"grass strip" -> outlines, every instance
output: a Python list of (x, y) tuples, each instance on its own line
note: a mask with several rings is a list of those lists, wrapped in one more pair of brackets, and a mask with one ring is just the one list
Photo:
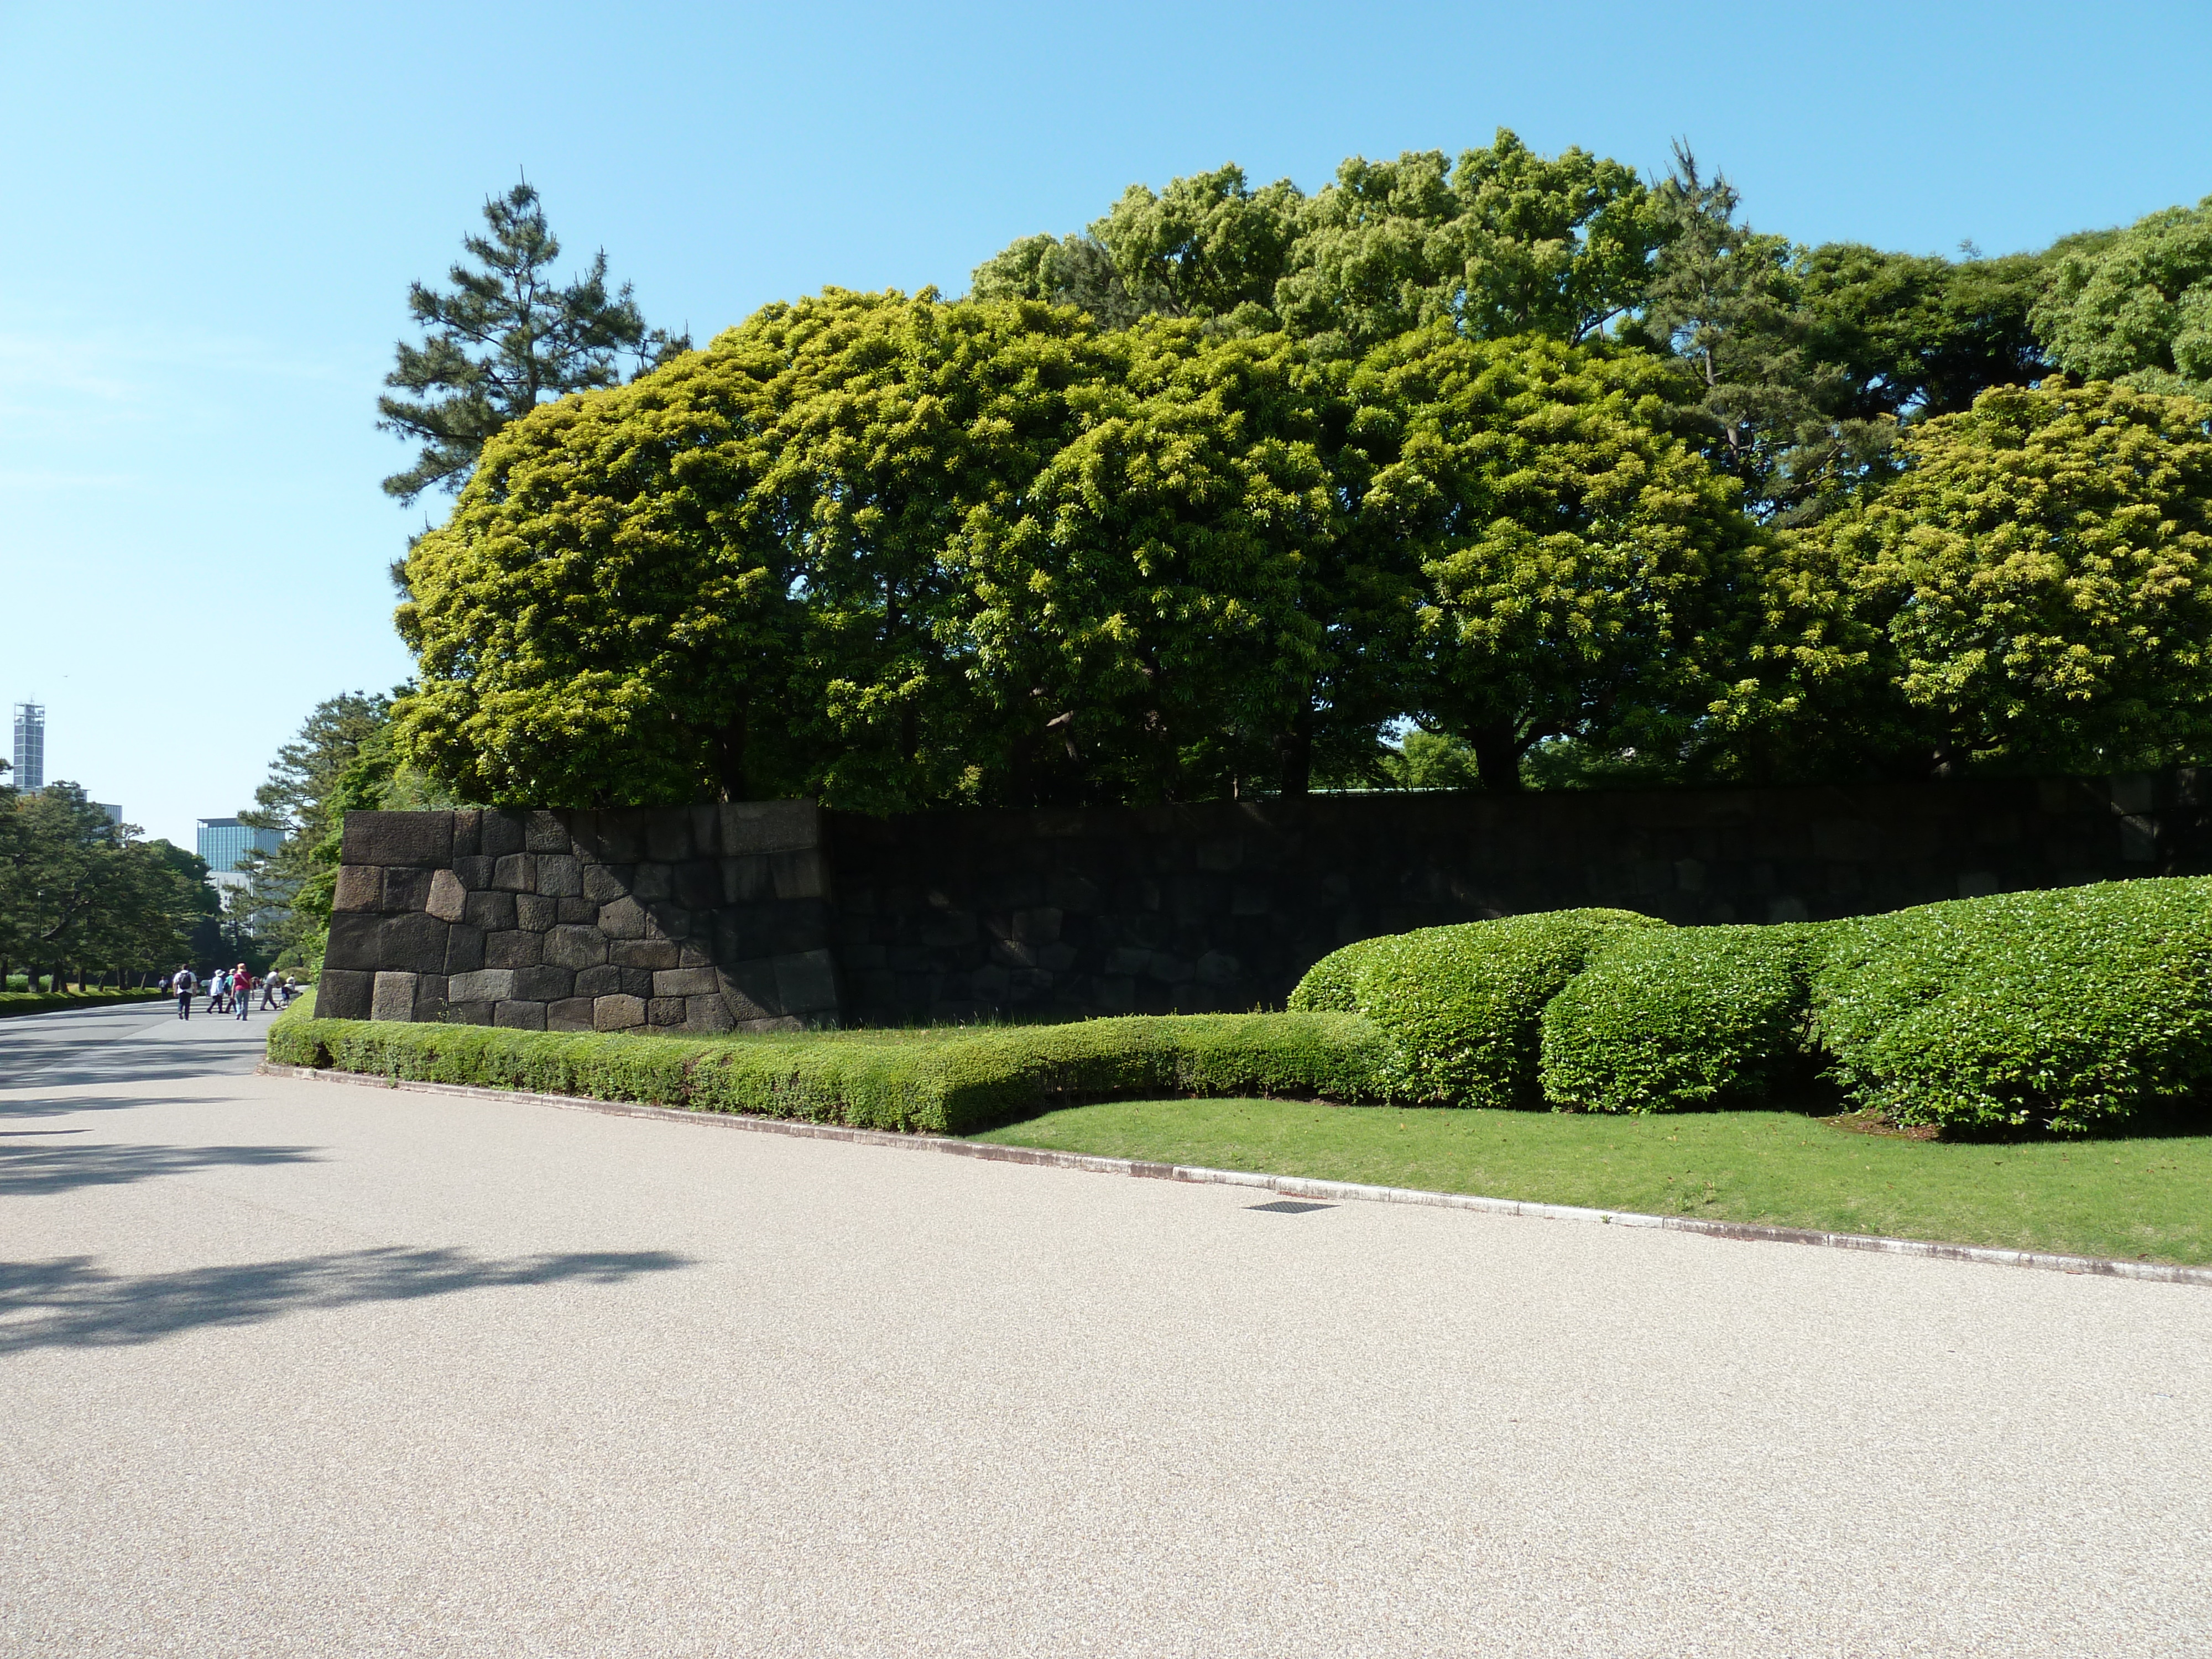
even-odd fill
[(1281, 1099), (1127, 1100), (1063, 1107), (976, 1136), (990, 1142), (1121, 1158), (1571, 1205), (1989, 1246), (2199, 1265), (2212, 1262), (2212, 1135), (1997, 1144), (1949, 1143), (1860, 1132), (1861, 1121), (1757, 1109), (1634, 1117), (1475, 1109), (1444, 1110), (1319, 1105)]

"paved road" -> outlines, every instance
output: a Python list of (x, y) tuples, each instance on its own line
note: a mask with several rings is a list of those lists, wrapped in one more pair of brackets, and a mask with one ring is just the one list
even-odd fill
[(33, 1655), (2201, 1655), (2212, 1613), (2212, 1292), (1371, 1204), (1270, 1213), (1250, 1194), (532, 1108), (183, 1068), (201, 1042), (114, 1016), (76, 1015), (6, 1032), (0, 1151), (0, 1653)]

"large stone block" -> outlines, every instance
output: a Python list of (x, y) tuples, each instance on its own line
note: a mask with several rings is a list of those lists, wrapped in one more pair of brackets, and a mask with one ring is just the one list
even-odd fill
[(672, 811), (654, 813), (646, 825), (646, 857), (660, 863), (675, 863), (695, 856), (689, 811)]
[(655, 902), (670, 900), (673, 896), (674, 889), (672, 866), (657, 862), (644, 862), (634, 866), (631, 879), (630, 896), (650, 905)]
[(333, 913), (371, 913), (381, 909), (384, 871), (379, 866), (342, 865), (337, 874), (332, 903)]
[[(323, 968), (344, 969), (347, 973), (374, 973), (378, 968), (376, 938), (385, 926), (385, 918), (369, 911), (334, 911), (330, 919), (330, 944), (323, 951)], [(368, 1013), (349, 1013), (346, 1020), (368, 1020)]]
[(535, 853), (568, 854), (574, 846), (570, 832), (559, 814), (548, 811), (534, 811), (525, 815), (525, 842), (526, 850)]
[(635, 939), (647, 938), (651, 921), (643, 905), (633, 897), (624, 896), (600, 908), (598, 921), (599, 928), (611, 939)]
[(774, 854), (770, 859), (773, 891), (778, 899), (820, 899), (829, 895), (827, 861), (820, 848), (810, 848)]
[(419, 867), (400, 867), (386, 870), (380, 909), (388, 913), (401, 913), (427, 909), (430, 889), (436, 872)]
[(555, 900), (556, 922), (562, 924), (575, 924), (591, 926), (595, 929), (599, 905), (587, 898), (564, 896)]
[(574, 969), (587, 969), (607, 962), (610, 942), (593, 927), (574, 925), (556, 925), (546, 936), (543, 958), (545, 962)]
[(654, 972), (653, 992), (656, 998), (673, 998), (719, 994), (719, 984), (713, 968), (673, 969)]
[(783, 1011), (776, 982), (775, 961), (771, 958), (759, 958), (726, 965), (717, 969), (719, 984), (726, 1004), (740, 1024), (780, 1016)]
[(445, 1018), (448, 1002), (447, 995), (448, 978), (442, 975), (419, 975), (414, 1007), (414, 1019), (417, 1022), (441, 1021)]
[(515, 977), (515, 996), (517, 1000), (548, 1003), (569, 998), (574, 994), (574, 973), (563, 967), (542, 965), (517, 970)]
[(449, 925), (423, 912), (384, 917), (376, 934), (374, 969), (425, 973), (444, 972), (449, 938)]
[(485, 811), (481, 817), (478, 854), (494, 859), (523, 851), (526, 841), (522, 815), (510, 812)]
[(526, 893), (515, 895), (517, 926), (525, 930), (544, 933), (554, 927), (557, 921), (557, 901), (538, 894)]
[(664, 939), (617, 939), (610, 945), (608, 959), (619, 966), (652, 969), (674, 969), (679, 965), (680, 948), (675, 942)]
[(665, 998), (655, 997), (647, 1000), (647, 1018), (650, 1024), (656, 1027), (672, 1027), (682, 1024), (686, 1018), (685, 1000), (681, 998)]
[(453, 925), (450, 932), (445, 971), (449, 975), (476, 970), (483, 967), (483, 942), (486, 936), (482, 928), (462, 923)]
[(611, 903), (628, 895), (632, 872), (629, 866), (588, 863), (580, 866), (580, 886), (582, 896), (597, 906)]
[(490, 1003), (511, 1000), (514, 993), (515, 969), (491, 969), (450, 975), (448, 981), (448, 1000), (455, 1005), (479, 1001)]
[(325, 968), (316, 984), (315, 1016), (319, 1018), (364, 1020), (372, 1017), (374, 974), (330, 968), (326, 956)]
[(617, 994), (595, 998), (593, 1006), (594, 1030), (604, 1031), (634, 1030), (646, 1024), (647, 1006), (644, 1000), (635, 996)]
[(711, 860), (695, 860), (676, 866), (672, 873), (672, 896), (678, 904), (693, 910), (712, 909), (722, 902), (722, 885), (719, 866)]
[(478, 891), (468, 893), (465, 901), (464, 920), (469, 925), (489, 932), (512, 929), (517, 926), (514, 895), (506, 892)]
[(623, 970), (613, 966), (603, 965), (580, 969), (575, 975), (575, 992), (578, 997), (594, 997), (618, 994), (623, 990)]
[(452, 867), (453, 872), (465, 889), (471, 892), (491, 888), (495, 872), (497, 860), (489, 857), (468, 856), (456, 858)]
[(463, 918), (467, 894), (465, 887), (453, 871), (447, 869), (434, 872), (426, 901), (426, 908), (429, 914), (450, 923), (460, 921)]
[(538, 1002), (512, 1000), (495, 1005), (494, 1024), (502, 1028), (527, 1030), (542, 1030), (546, 1029), (546, 1005)]
[(830, 951), (823, 949), (775, 957), (775, 978), (782, 1013), (801, 1016), (817, 1016), (837, 1012), (839, 999), (834, 959)]
[(750, 904), (773, 896), (773, 878), (770, 855), (726, 856), (720, 860), (724, 902), (733, 904)]
[(724, 854), (769, 854), (818, 847), (822, 839), (819, 805), (808, 799), (768, 802), (725, 803), (720, 805), (720, 849)]
[(546, 1029), (550, 1030), (586, 1031), (593, 1030), (593, 1001), (589, 996), (577, 996), (549, 1003), (546, 1012)]
[(494, 878), (495, 888), (511, 892), (534, 892), (536, 889), (536, 858), (530, 854), (515, 854), (501, 857), (496, 863)]
[(413, 1020), (418, 979), (418, 975), (410, 972), (380, 971), (374, 975), (370, 1014), (371, 1020), (407, 1022)]
[(452, 856), (456, 860), (476, 855), (479, 852), (482, 814), (481, 809), (459, 809), (453, 812), (453, 833)]
[(487, 933), (484, 944), (484, 961), (487, 967), (493, 969), (517, 969), (538, 966), (543, 960), (544, 935), (517, 929)]
[(552, 897), (577, 896), (582, 894), (580, 864), (574, 855), (563, 854), (538, 855), (536, 867), (536, 892)]
[(704, 804), (688, 808), (695, 852), (698, 856), (711, 857), (720, 850), (720, 809), (718, 805)]
[(356, 811), (346, 813), (341, 839), (341, 865), (439, 867), (448, 864), (453, 855), (453, 814), (448, 811), (419, 812)]
[(718, 991), (713, 995), (690, 997), (685, 1000), (685, 1015), (681, 1027), (687, 1034), (702, 1035), (719, 1034), (734, 1030), (736, 1022)]

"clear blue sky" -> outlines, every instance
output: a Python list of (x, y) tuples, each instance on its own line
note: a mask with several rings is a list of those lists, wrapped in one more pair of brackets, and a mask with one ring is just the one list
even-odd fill
[(485, 198), (527, 168), (571, 254), (604, 246), (652, 319), (706, 338), (766, 302), (832, 285), (964, 289), (968, 270), (1018, 234), (1080, 228), (1127, 185), (1237, 161), (1254, 177), (1319, 187), (1343, 156), (1481, 144), (1503, 124), (1547, 154), (1575, 143), (1656, 172), (1678, 134), (1736, 180), (1753, 223), (1808, 241), (1850, 238), (1912, 251), (2014, 250), (2212, 193), (2212, 9), (2196, 4), (1294, 4), (604, 6), (479, 3), (360, 6), (0, 5), (0, 700), (39, 696), (49, 707), (49, 776), (76, 780), (156, 834), (188, 842), (192, 820), (246, 805), (274, 750), (321, 697), (404, 677), (385, 570), (419, 520), (378, 493), (405, 452), (371, 424), (410, 278), (441, 276)]

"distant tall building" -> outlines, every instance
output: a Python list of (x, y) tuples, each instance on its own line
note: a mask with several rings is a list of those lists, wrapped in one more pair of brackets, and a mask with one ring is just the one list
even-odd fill
[(19, 790), (32, 791), (45, 787), (45, 715), (43, 707), (33, 701), (15, 705), (12, 769), (8, 782)]
[(215, 875), (238, 873), (241, 857), (250, 849), (273, 853), (282, 843), (282, 835), (276, 831), (251, 828), (234, 817), (198, 819), (197, 823), (197, 851)]

